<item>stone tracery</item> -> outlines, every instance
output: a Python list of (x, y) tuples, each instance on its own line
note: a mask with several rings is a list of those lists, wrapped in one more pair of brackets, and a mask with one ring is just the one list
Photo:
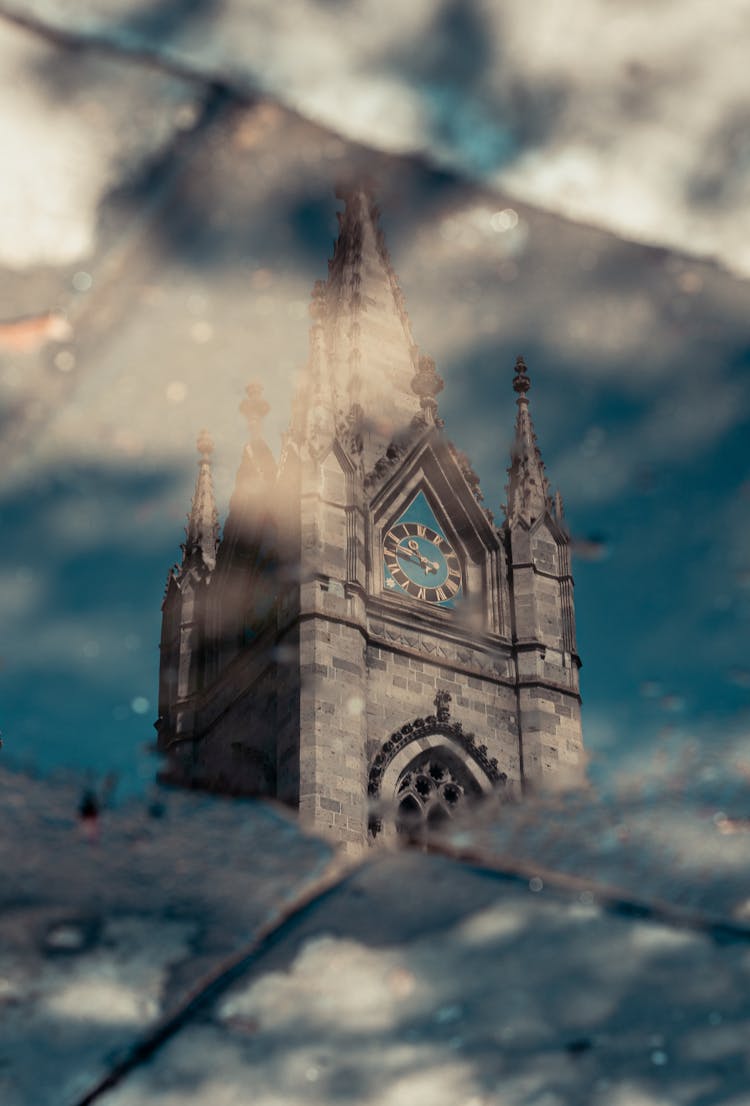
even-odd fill
[[(508, 781), (506, 773), (499, 771), (497, 759), (488, 756), (485, 744), (477, 744), (473, 733), (464, 730), (460, 721), (450, 722), (449, 709), (450, 695), (439, 691), (436, 697), (437, 713), (405, 724), (385, 741), (373, 760), (368, 779), (368, 794), (371, 801), (395, 798), (398, 810), (397, 824), (404, 833), (411, 832), (409, 827), (428, 826), (452, 816), (452, 812), (468, 794), (476, 796)], [(393, 796), (383, 794), (384, 778), (395, 763), (400, 769)], [(374, 838), (382, 829), (382, 818), (375, 812), (369, 820), (370, 833)]]

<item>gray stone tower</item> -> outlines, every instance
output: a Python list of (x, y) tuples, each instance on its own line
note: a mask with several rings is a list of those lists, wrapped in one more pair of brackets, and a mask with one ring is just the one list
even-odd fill
[(518, 407), (508, 486), (506, 520), (499, 528), (483, 505), (477, 475), (445, 436), (436, 398), (444, 386), (432, 361), (417, 350), (371, 198), (364, 189), (348, 190), (327, 279), (313, 288), (310, 353), (277, 463), (262, 436), (262, 421), (268, 407), (254, 384), (242, 406), (250, 427), (222, 539), (219, 543), (208, 461), (210, 441), (202, 435), (200, 468), (180, 567), (171, 572), (163, 605), (158, 740), (168, 782), (225, 792), (274, 796), (298, 808), (302, 823), (356, 850), (368, 841), (402, 832), (411, 837), (447, 817), (465, 800), (493, 791), (568, 786), (583, 782), (584, 766), (569, 543), (558, 493), (553, 502), (529, 413), (527, 366), (518, 358), (514, 382)]

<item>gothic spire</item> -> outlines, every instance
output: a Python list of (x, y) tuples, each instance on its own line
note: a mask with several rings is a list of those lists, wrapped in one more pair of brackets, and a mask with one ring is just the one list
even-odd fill
[(530, 385), (527, 368), (521, 356), (516, 359), (513, 387), (518, 396), (515, 429), (515, 437), (511, 453), (511, 464), (508, 470), (509, 481), (506, 487), (507, 497), (507, 518), (510, 525), (522, 521), (529, 525), (546, 511), (551, 510), (550, 489), (530, 415), (528, 396)]
[(309, 310), (311, 318), (308, 364), (295, 400), (292, 418), (292, 435), (315, 453), (320, 453), (331, 443), (336, 431), (336, 406), (330, 360), (328, 356), (326, 341), (326, 285), (321, 281), (315, 281)]
[(313, 449), (321, 448), (337, 434), (344, 439), (354, 414), (362, 427), (363, 463), (370, 468), (394, 438), (407, 429), (420, 410), (420, 402), (411, 385), (420, 365), (403, 299), (379, 225), (379, 212), (367, 187), (360, 182), (336, 191), (345, 206), (339, 214), (339, 232), (328, 267), (328, 280), (315, 286), (313, 293), (310, 360), (297, 397), (291, 435), (299, 441), (313, 437)]
[(219, 527), (212, 480), (210, 458), (214, 448), (213, 442), (207, 431), (202, 430), (197, 440), (197, 448), (200, 455), (197, 478), (186, 530), (186, 538), (183, 548), (183, 568), (192, 559), (196, 557), (211, 571), (215, 566)]

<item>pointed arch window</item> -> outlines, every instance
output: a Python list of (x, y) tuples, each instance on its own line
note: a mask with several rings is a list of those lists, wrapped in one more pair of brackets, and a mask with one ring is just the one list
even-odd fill
[(396, 828), (399, 835), (411, 840), (420, 839), (428, 832), (445, 825), (466, 803), (481, 797), (481, 790), (457, 757), (453, 756), (445, 749), (433, 749), (424, 752), (413, 760), (401, 775), (396, 786)]

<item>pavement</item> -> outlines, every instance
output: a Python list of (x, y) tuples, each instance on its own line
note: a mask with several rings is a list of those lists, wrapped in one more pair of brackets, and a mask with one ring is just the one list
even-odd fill
[[(151, 798), (103, 808), (96, 819), (81, 819), (74, 782), (36, 780), (4, 773), (0, 847), (4, 877), (0, 894), (0, 1100), (6, 1106), (106, 1106), (346, 1103), (389, 1106), (421, 1100), (452, 1106), (543, 1104), (749, 1104), (750, 926), (746, 899), (750, 833), (723, 811), (711, 813), (707, 795), (683, 804), (669, 845), (670, 806), (661, 806), (662, 841), (634, 801), (599, 806), (595, 798), (505, 806), (503, 820), (489, 809), (434, 839), (426, 850), (371, 850), (356, 862), (339, 857), (326, 842), (301, 835), (292, 816), (273, 805), (162, 791)], [(703, 837), (703, 856), (692, 846)]]

